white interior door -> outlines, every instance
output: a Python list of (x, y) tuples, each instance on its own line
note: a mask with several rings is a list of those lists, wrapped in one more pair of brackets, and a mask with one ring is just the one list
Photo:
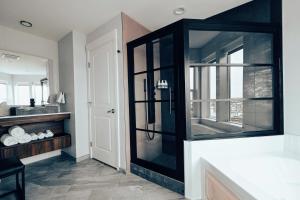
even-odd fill
[(92, 157), (113, 167), (117, 168), (117, 112), (116, 108), (117, 96), (117, 70), (116, 47), (117, 41), (116, 32), (113, 32), (105, 36), (88, 45), (89, 72), (90, 88), (90, 129), (92, 136)]

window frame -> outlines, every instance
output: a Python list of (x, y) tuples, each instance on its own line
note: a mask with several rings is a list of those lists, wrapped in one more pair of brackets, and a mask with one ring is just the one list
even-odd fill
[[(186, 72), (192, 67), (197, 67), (197, 63), (191, 63), (189, 59), (190, 58), (189, 39), (189, 31), (214, 31), (235, 32), (255, 33), (270, 34), (272, 37), (271, 41), (272, 47), (272, 57), (269, 63), (265, 63), (267, 66), (272, 68), (272, 73), (273, 79), (272, 83), (273, 91), (273, 95), (272, 97), (273, 103), (272, 107), (273, 111), (273, 128), (266, 130), (248, 131), (240, 132), (236, 134), (222, 134), (204, 137), (199, 137), (193, 134), (191, 130), (191, 114), (188, 106), (185, 107), (186, 118), (186, 134), (188, 140), (204, 140), (222, 138), (241, 138), (245, 137), (282, 135), (284, 131), (283, 130), (283, 103), (282, 70), (282, 51), (281, 53), (282, 45), (282, 38), (280, 33), (281, 27), (275, 24), (261, 23), (239, 23), (223, 24), (223, 25), (218, 22), (214, 23), (198, 22), (198, 20), (193, 20), (187, 19), (183, 20), (185, 25), (184, 28), (184, 50), (185, 54), (184, 58), (185, 72)], [(186, 105), (190, 103), (189, 97), (187, 92), (185, 93)], [(260, 64), (262, 63), (257, 63), (257, 67), (264, 66)], [(265, 98), (261, 100), (268, 100), (272, 98)], [(190, 79), (185, 79), (186, 84)], [(255, 98), (252, 100), (256, 100)]]

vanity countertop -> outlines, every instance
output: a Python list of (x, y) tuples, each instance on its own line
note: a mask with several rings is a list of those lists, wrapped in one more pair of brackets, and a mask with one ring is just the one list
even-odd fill
[(71, 114), (71, 112), (60, 112), (56, 113), (48, 113), (40, 114), (26, 115), (22, 115), (6, 116), (0, 117), (0, 121), (3, 119), (9, 119), (28, 117), (44, 116), (55, 115), (62, 115)]
[(51, 121), (60, 121), (66, 119), (70, 119), (71, 115), (71, 113), (69, 112), (61, 112), (57, 113), (53, 113), (41, 114), (25, 115), (21, 115), (11, 116), (0, 117), (0, 126), (5, 127), (23, 124), (35, 123)]

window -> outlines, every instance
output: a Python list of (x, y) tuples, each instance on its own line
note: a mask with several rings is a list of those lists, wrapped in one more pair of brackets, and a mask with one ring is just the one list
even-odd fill
[[(216, 66), (209, 66), (209, 95), (210, 99), (209, 104), (209, 118), (212, 119), (216, 119), (216, 87), (217, 89), (216, 80)], [(212, 63), (215, 64), (215, 62)]]
[(21, 85), (22, 84), (15, 86), (15, 104), (18, 105), (29, 105), (30, 103), (30, 85), (23, 84)]
[(5, 83), (0, 83), (0, 103), (5, 102), (7, 102), (8, 94), (7, 84)]
[[(242, 124), (243, 120), (243, 66), (231, 66), (230, 69), (230, 119), (229, 121), (233, 123)], [(244, 52), (242, 48), (232, 52), (228, 55), (228, 60), (230, 64), (244, 64), (243, 60)]]
[[(30, 98), (34, 98), (35, 100), (35, 104), (37, 105), (41, 105), (42, 97), (42, 89), (40, 84), (38, 83), (19, 83), (15, 88), (16, 92), (15, 99), (16, 105), (29, 105), (30, 99)], [(47, 101), (49, 93), (48, 86), (46, 85), (44, 85), (44, 92), (43, 97), (44, 95), (44, 101)]]

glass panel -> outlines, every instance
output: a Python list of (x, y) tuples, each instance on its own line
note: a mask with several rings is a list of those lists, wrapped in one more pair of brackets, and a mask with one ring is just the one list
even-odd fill
[[(174, 106), (174, 102), (172, 102), (171, 106), (169, 102), (159, 102), (153, 103), (152, 111), (149, 110), (149, 106), (150, 102), (145, 102), (147, 103), (136, 103), (135, 105), (136, 119), (136, 128), (147, 130), (165, 132), (171, 133), (175, 133), (175, 117)], [(149, 118), (151, 117), (154, 116), (152, 121), (150, 122)]]
[[(211, 66), (209, 69), (209, 94), (210, 100), (215, 100), (216, 98), (216, 68), (215, 66)], [(216, 119), (216, 103), (217, 102), (213, 101), (208, 102), (210, 103), (209, 114), (209, 118), (212, 119)]]
[(244, 128), (249, 131), (274, 130), (273, 129), (273, 100), (249, 100), (244, 102), (243, 111), (244, 114), (243, 119)]
[[(205, 102), (192, 102), (193, 107), (191, 115), (192, 115), (191, 122), (191, 130), (194, 137), (200, 136), (222, 134), (230, 134), (243, 132), (254, 131), (273, 130), (273, 100), (253, 100), (237, 101), (233, 100), (230, 101), (231, 109), (231, 121), (216, 121), (209, 118), (205, 117), (205, 109), (207, 110)], [(218, 112), (218, 106), (217, 108), (217, 114)]]
[(134, 71), (135, 73), (143, 71), (145, 71), (147, 70), (147, 66), (146, 51), (146, 44), (144, 44), (139, 46), (135, 48), (134, 49)]
[(7, 96), (8, 98), (7, 89), (7, 84), (3, 83), (0, 83), (0, 103), (5, 102), (7, 102)]
[(273, 35), (266, 33), (259, 33), (237, 32), (206, 31), (191, 30), (189, 33), (189, 59), (190, 63), (207, 63), (212, 55), (218, 55), (217, 63), (225, 64), (229, 63), (226, 55), (238, 48), (242, 47), (244, 52), (243, 53), (243, 61), (242, 63), (238, 60), (231, 63), (240, 64), (245, 63), (250, 64), (273, 64), (273, 48), (272, 44), (273, 40)]
[(271, 67), (245, 67), (243, 71), (244, 71), (244, 77), (243, 75), (244, 81), (244, 97), (249, 98), (266, 98), (273, 97), (273, 71)]
[[(243, 67), (230, 67), (230, 99), (233, 101), (230, 101), (230, 117), (229, 121), (233, 123), (240, 124), (240, 126), (243, 122), (243, 85), (244, 81), (243, 80), (243, 76), (244, 72), (243, 71)], [(243, 63), (243, 57), (244, 53), (243, 48), (240, 49), (230, 53), (228, 56), (228, 60), (230, 64), (241, 63)]]
[(158, 68), (169, 67), (173, 65), (173, 35), (168, 35), (166, 36), (156, 40), (152, 41), (153, 45), (153, 62), (154, 68)]
[(143, 74), (136, 75), (134, 76), (135, 86), (135, 101), (144, 101), (148, 99), (147, 94), (147, 73), (143, 73)]
[(151, 76), (151, 74), (154, 75), (154, 79), (153, 86), (151, 89), (154, 89), (154, 98), (150, 98), (156, 100), (162, 100), (169, 101), (170, 97), (170, 93), (172, 96), (174, 92), (174, 70), (172, 69), (163, 69), (165, 70), (161, 70), (135, 75), (135, 100), (138, 101), (144, 101), (150, 99), (148, 96), (147, 90), (149, 89), (147, 86), (148, 83), (147, 78), (147, 74)]
[(15, 95), (16, 100), (15, 101), (17, 105), (29, 105), (30, 101), (30, 86), (28, 85), (18, 85), (15, 87), (16, 91), (16, 95), (15, 93), (16, 97)]
[(175, 136), (163, 135), (157, 133), (137, 131), (136, 137), (137, 151), (137, 158), (140, 159), (147, 161), (175, 170), (176, 168), (176, 138)]
[(189, 33), (189, 53), (190, 73), (191, 127), (192, 135), (197, 136), (221, 135), (251, 131), (273, 130), (273, 65), (273, 38), (272, 34), (262, 33), (232, 32), (210, 31), (203, 31), (191, 30)]

